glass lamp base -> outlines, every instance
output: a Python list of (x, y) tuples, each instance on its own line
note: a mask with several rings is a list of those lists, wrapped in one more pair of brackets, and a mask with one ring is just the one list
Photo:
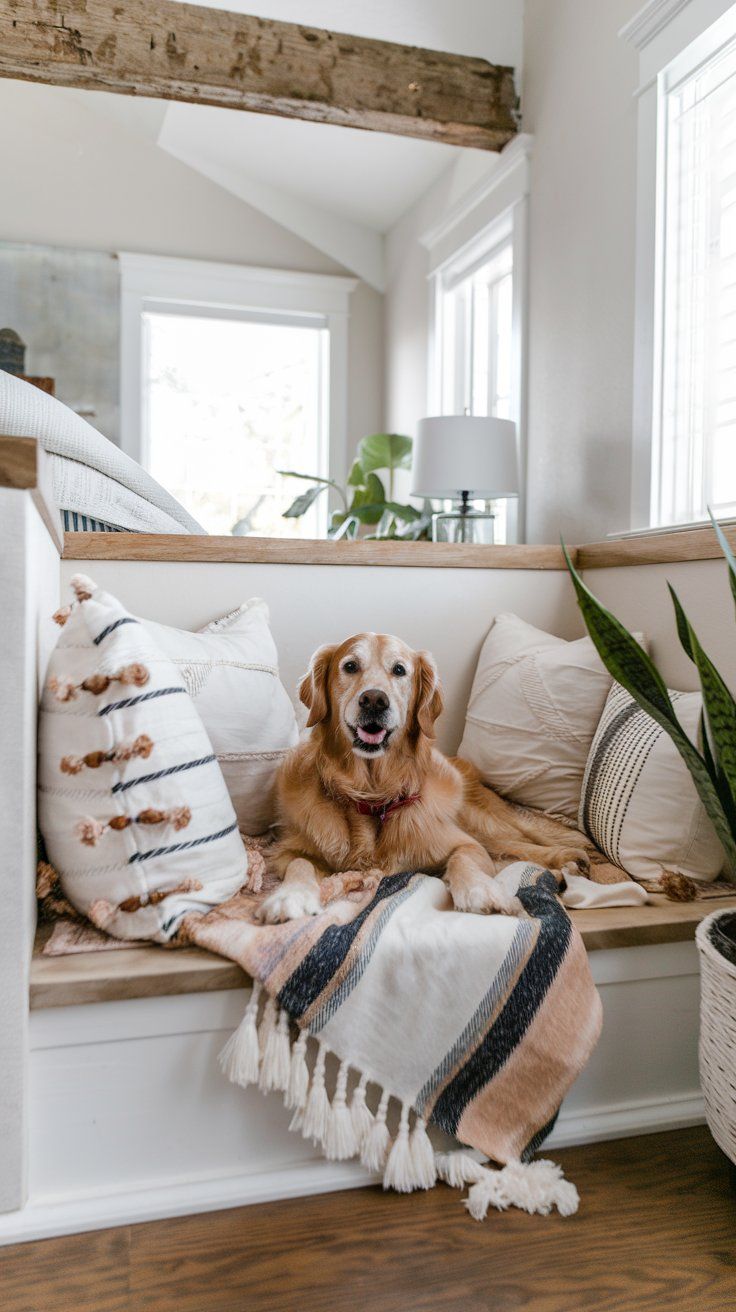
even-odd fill
[(494, 545), (494, 514), (471, 511), (464, 513), (453, 511), (434, 514), (432, 518), (432, 540), (438, 542), (466, 543)]

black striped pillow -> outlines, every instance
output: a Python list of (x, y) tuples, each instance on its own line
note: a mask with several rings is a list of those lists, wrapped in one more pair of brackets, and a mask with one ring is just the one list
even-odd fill
[[(588, 755), (580, 800), (579, 825), (611, 861), (638, 879), (657, 882), (666, 870), (707, 881), (715, 879), (723, 867), (724, 852), (700, 800), (691, 777), (671, 738), (638, 704), (620, 684), (613, 683)], [(670, 692), (679, 720), (691, 740), (697, 741), (702, 703), (700, 693)]]

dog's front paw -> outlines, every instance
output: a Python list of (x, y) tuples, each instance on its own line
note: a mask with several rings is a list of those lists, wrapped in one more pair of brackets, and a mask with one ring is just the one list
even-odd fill
[(588, 876), (590, 868), (590, 854), (583, 848), (564, 847), (552, 853), (549, 863), (550, 869), (559, 870), (564, 874)]
[(466, 875), (459, 879), (453, 879), (450, 889), (455, 909), (459, 911), (480, 914), (520, 915), (524, 910), (518, 898), (504, 890), (494, 878), (480, 872), (476, 875)]
[(319, 914), (323, 910), (318, 891), (310, 889), (290, 888), (281, 886), (268, 896), (256, 911), (256, 918), (261, 923), (279, 923), (298, 919)]

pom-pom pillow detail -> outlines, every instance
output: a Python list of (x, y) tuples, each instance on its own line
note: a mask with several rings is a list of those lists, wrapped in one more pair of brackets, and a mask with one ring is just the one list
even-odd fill
[(263, 833), (275, 820), (275, 776), (282, 759), (298, 739), (294, 707), (279, 678), (277, 650), (269, 627), (269, 609), (263, 600), (254, 598), (196, 633), (189, 632), (146, 620), (142, 621), (156, 643), (176, 665), (206, 729), (221, 768), (242, 831), (251, 835)]
[[(686, 766), (669, 735), (638, 704), (621, 685), (613, 683), (589, 752), (581, 793), (579, 825), (611, 861), (639, 880), (658, 882), (668, 871), (706, 882), (716, 878), (724, 866), (724, 852)], [(692, 742), (697, 742), (702, 705), (701, 693), (669, 692), (678, 719)]]
[(211, 744), (179, 671), (144, 628), (118, 601), (81, 574), (71, 581), (78, 602), (58, 615), (64, 626), (51, 659), (41, 703), (39, 734), (39, 820), (49, 857), (72, 904), (95, 924), (118, 938), (171, 939), (185, 913), (207, 911), (235, 894), (247, 878), (247, 857), (232, 804)]
[(482, 647), (471, 692), (460, 756), (476, 765), (486, 783), (517, 803), (576, 819), (584, 770), (589, 750), (612, 681), (588, 636), (570, 642), (540, 630), (513, 614), (499, 613)]

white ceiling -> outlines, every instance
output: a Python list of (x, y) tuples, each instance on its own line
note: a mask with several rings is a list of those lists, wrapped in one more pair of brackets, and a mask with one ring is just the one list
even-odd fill
[[(97, 93), (84, 102), (158, 146), (296, 234), (375, 287), (384, 290), (384, 235), (464, 152), (452, 146), (389, 135), (198, 105), (153, 101)], [(228, 0), (228, 9), (264, 16), (459, 53), (475, 54), (519, 68), (523, 10), (521, 0), (400, 0), (299, 0)], [(219, 8), (218, 0), (199, 0), (210, 7)]]

